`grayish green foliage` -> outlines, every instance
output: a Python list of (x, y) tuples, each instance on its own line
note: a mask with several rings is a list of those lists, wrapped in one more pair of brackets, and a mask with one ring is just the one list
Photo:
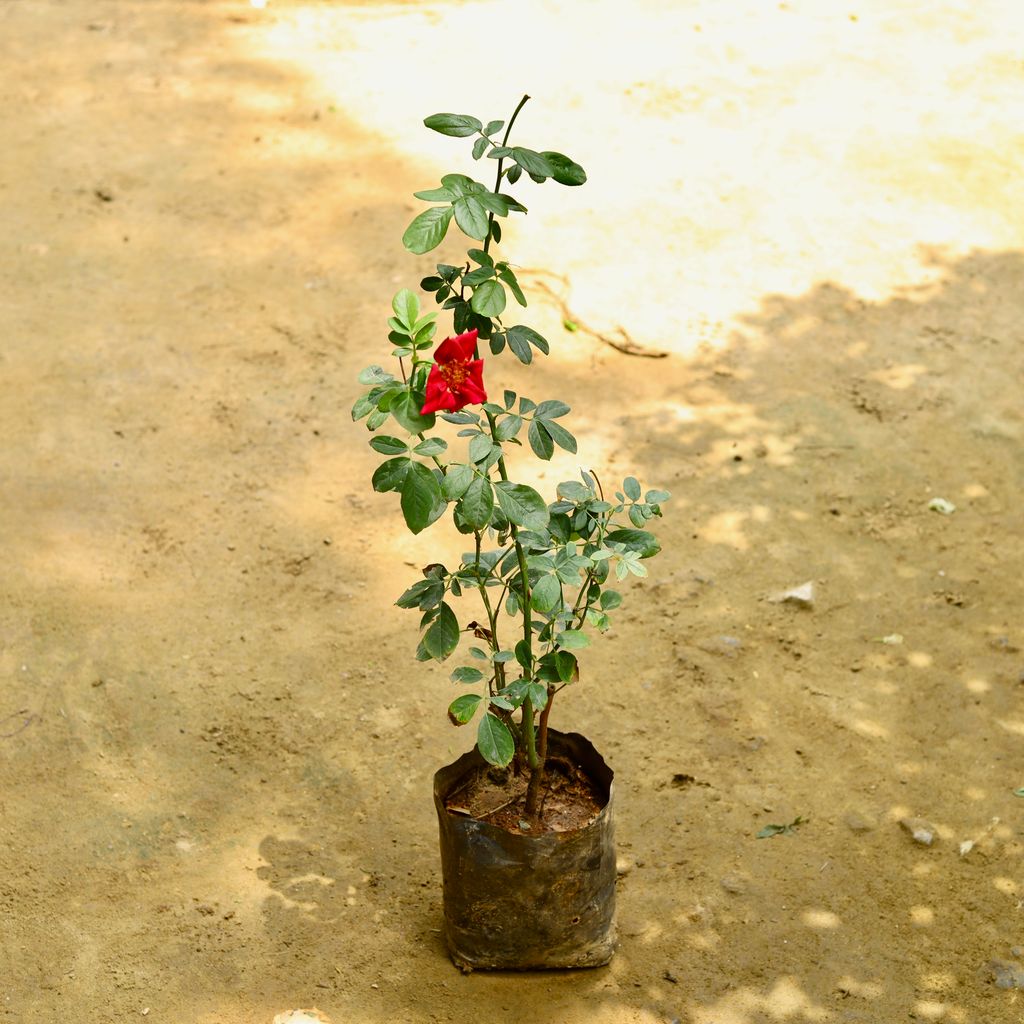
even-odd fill
[[(437, 312), (422, 314), (416, 292), (402, 288), (394, 297), (386, 331), (399, 373), (372, 364), (358, 376), (363, 391), (352, 407), (352, 420), (365, 421), (371, 450), (385, 457), (372, 474), (372, 487), (379, 493), (396, 493), (405, 522), (414, 534), (422, 533), (451, 507), (453, 523), (472, 546), (453, 569), (434, 562), (397, 599), (398, 606), (421, 614), (418, 660), (446, 661), (456, 650), (463, 632), (475, 634), (468, 658), (475, 664), (454, 668), (451, 681), (474, 690), (454, 697), (447, 712), (457, 726), (478, 718), (477, 746), (493, 765), (507, 765), (528, 737), (523, 732), (559, 689), (580, 679), (576, 652), (589, 646), (593, 633), (606, 631), (623, 598), (607, 581), (647, 575), (645, 561), (661, 549), (647, 526), (670, 496), (666, 490), (642, 490), (638, 479), (627, 476), (620, 491), (606, 496), (595, 474), (581, 470), (580, 479), (561, 482), (550, 504), (532, 486), (509, 479), (506, 456), (518, 450), (548, 462), (560, 451), (575, 456), (578, 442), (563, 421), (571, 408), (557, 398), (538, 402), (509, 390), (499, 391), (499, 363), (488, 362), (484, 383), (504, 400), (439, 413), (442, 420), (461, 428), (456, 438), (435, 434), (437, 416), (421, 413), (431, 372)], [(425, 118), (424, 125), (441, 135), (467, 140), (471, 165), (496, 174), (491, 188), (462, 173), (443, 174), (439, 186), (415, 192), (416, 197), (432, 205), (415, 216), (402, 237), (410, 252), (425, 255), (443, 242), (452, 223), (473, 241), (464, 263), (440, 263), (419, 285), (451, 319), (455, 334), (477, 329), (479, 357), (485, 342), (492, 357), (508, 351), (523, 365), (550, 351), (549, 341), (528, 325), (503, 323), (510, 297), (522, 308), (528, 301), (513, 266), (494, 252), (503, 235), (499, 220), (528, 210), (508, 189), (527, 179), (575, 187), (587, 181), (583, 168), (561, 152), (510, 145), (503, 120), (484, 121), (468, 114), (441, 113)], [(477, 595), (487, 621), (460, 623), (452, 602), (469, 591)], [(520, 621), (515, 627), (504, 620), (502, 610)]]

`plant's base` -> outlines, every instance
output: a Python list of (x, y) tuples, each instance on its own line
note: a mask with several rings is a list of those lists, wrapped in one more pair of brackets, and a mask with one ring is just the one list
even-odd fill
[(612, 772), (585, 737), (550, 732), (549, 751), (581, 767), (593, 782), (603, 805), (595, 818), (582, 828), (533, 836), (510, 832), (487, 822), (447, 812), (445, 803), (484, 762), (475, 749), (435, 774), (434, 792), (439, 821), (444, 889), (445, 936), (453, 962), (463, 970), (524, 970), (596, 967), (608, 964), (615, 950), (614, 904), (616, 869), (612, 815)]

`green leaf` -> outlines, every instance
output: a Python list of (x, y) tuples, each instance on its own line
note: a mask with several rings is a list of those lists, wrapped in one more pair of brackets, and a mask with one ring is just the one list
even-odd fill
[(488, 266), (482, 266), (463, 276), (463, 282), (466, 286), (475, 288), (495, 276), (495, 272), (493, 268)]
[(669, 491), (665, 490), (649, 490), (645, 496), (645, 502), (649, 504), (659, 504), (670, 499), (671, 495)]
[(503, 127), (505, 122), (502, 120), (495, 120), (487, 123), (486, 127), (483, 130), (483, 134), (487, 136), (491, 136), (497, 132)]
[(527, 365), (532, 362), (533, 354), (532, 350), (527, 340), (523, 337), (522, 333), (511, 327), (507, 333), (507, 340), (510, 348), (516, 356), (522, 363)]
[(477, 745), (482, 756), (489, 763), (499, 767), (503, 767), (510, 763), (515, 753), (515, 747), (514, 740), (506, 725), (499, 719), (488, 712), (482, 719), (478, 728)]
[(641, 488), (639, 483), (635, 478), (630, 476), (625, 479), (624, 484), (624, 490), (627, 496), (633, 501), (639, 500), (641, 496)]
[(416, 446), (413, 450), (415, 454), (426, 457), (432, 457), (443, 453), (447, 448), (447, 442), (440, 438), (427, 438)]
[(430, 202), (450, 202), (457, 198), (457, 194), (451, 190), (445, 187), (431, 189), (418, 191), (413, 193), (414, 197)]
[(621, 594), (613, 590), (606, 590), (601, 593), (599, 601), (601, 609), (605, 611), (613, 610), (622, 605), (622, 598)]
[[(468, 723), (474, 716), (484, 697), (474, 694), (465, 694), (453, 700), (448, 709), (448, 717), (454, 726), (460, 726)], [(478, 671), (477, 676), (483, 676)]]
[(553, 575), (544, 575), (534, 585), (531, 592), (531, 606), (539, 612), (544, 613), (552, 611), (561, 601), (561, 588), (559, 580)]
[(461, 497), (469, 486), (475, 475), (472, 467), (464, 464), (452, 464), (447, 467), (445, 478), (441, 485), (442, 496), (447, 500), (455, 500)]
[(548, 699), (548, 694), (546, 686), (534, 681), (530, 681), (525, 688), (525, 696), (529, 698), (535, 710), (540, 711), (547, 705)]
[(475, 288), (471, 301), (471, 308), (480, 315), (492, 317), (500, 316), (506, 305), (506, 296), (503, 286), (497, 281), (492, 279), (485, 281)]
[(526, 670), (529, 671), (531, 667), (531, 656), (532, 658), (531, 644), (524, 638), (517, 642), (514, 653), (516, 661)]
[(555, 653), (555, 662), (560, 680), (567, 683), (579, 681), (579, 674), (578, 663), (576, 657), (568, 651), (560, 650)]
[(377, 409), (368, 417), (366, 424), (367, 429), (371, 431), (376, 431), (388, 418), (389, 412)]
[(389, 410), (399, 424), (410, 433), (415, 434), (424, 432), (432, 428), (435, 422), (435, 414), (431, 413), (424, 417), (419, 411), (423, 403), (423, 396), (413, 395), (408, 392), (401, 392), (393, 399)]
[(511, 523), (533, 530), (545, 529), (549, 520), (549, 513), (542, 497), (537, 491), (526, 485), (513, 483), (509, 481), (500, 481), (495, 484), (495, 489), (499, 506), (501, 510)]
[(397, 599), (396, 606), (407, 609), (418, 608), (425, 611), (434, 608), (443, 600), (445, 587), (442, 581), (435, 579), (425, 579), (416, 582)]
[(558, 496), (573, 502), (581, 502), (586, 501), (594, 497), (594, 493), (592, 489), (576, 481), (566, 481), (559, 484), (556, 489)]
[(457, 200), (451, 209), (453, 209), (457, 225), (465, 234), (474, 239), (484, 240), (487, 236), (488, 226), (487, 210), (476, 196), (466, 196)]
[(528, 432), (528, 439), (531, 447), (538, 458), (547, 461), (551, 459), (554, 451), (554, 445), (551, 437), (541, 422), (535, 419), (530, 422)]
[(567, 430), (556, 422), (548, 420), (544, 420), (543, 425), (546, 432), (551, 436), (552, 440), (565, 450), (573, 454), (577, 453), (577, 443), (575, 437)]
[(770, 838), (779, 835), (794, 835), (797, 828), (808, 821), (799, 815), (794, 821), (786, 824), (768, 824), (757, 833), (756, 839)]
[(550, 177), (554, 175), (555, 168), (547, 159), (539, 153), (522, 147), (513, 147), (512, 156), (518, 166), (530, 174), (546, 177)]
[(480, 203), (490, 212), (499, 216), (507, 216), (510, 210), (510, 206), (506, 198), (498, 194), (487, 192), (482, 192), (477, 197)]
[(402, 241), (406, 249), (415, 254), (423, 254), (437, 247), (445, 236), (453, 213), (453, 206), (433, 207), (418, 215), (410, 224), (403, 235)]
[(495, 429), (495, 435), (499, 441), (506, 441), (516, 436), (523, 424), (523, 419), (515, 414), (504, 416)]
[(490, 521), (494, 505), (494, 493), (490, 482), (485, 476), (475, 476), (460, 501), (460, 508), (464, 520), (476, 530), (484, 529)]
[(469, 684), (481, 681), (484, 677), (482, 671), (476, 668), (470, 667), (459, 667), (451, 675), (451, 680), (455, 682)]
[[(509, 183), (514, 185), (519, 179), (523, 170), (517, 163), (508, 169), (506, 176)], [(494, 156), (496, 154), (492, 149), (490, 156)]]
[(413, 328), (419, 315), (419, 302), (416, 296), (410, 289), (404, 288), (395, 295), (392, 301), (392, 308), (395, 314), (405, 327)]
[(531, 344), (545, 354), (549, 354), (549, 346), (547, 340), (531, 328), (520, 325), (509, 327), (507, 332), (509, 345), (522, 363), (529, 364), (532, 360)]
[(556, 638), (556, 642), (561, 648), (569, 650), (581, 649), (590, 645), (590, 639), (586, 634), (579, 630), (565, 630), (557, 634)]
[(420, 280), (420, 287), (424, 290), (430, 292), (438, 292), (443, 286), (445, 281), (441, 277), (435, 276), (427, 276)]
[(437, 479), (432, 471), (421, 463), (413, 462), (409, 467), (401, 489), (401, 508), (409, 529), (415, 534), (419, 533), (439, 517), (445, 507)]
[(468, 451), (469, 457), (474, 463), (478, 463), (488, 456), (492, 447), (492, 440), (488, 435), (481, 433), (474, 436), (470, 442)]
[(480, 418), (478, 415), (464, 411), (451, 413), (447, 412), (441, 412), (442, 418), (449, 423), (458, 424), (479, 424)]
[(408, 457), (391, 459), (380, 465), (374, 473), (372, 479), (372, 485), (374, 490), (381, 493), (401, 490), (412, 462)]
[(403, 441), (397, 438), (390, 436), (382, 435), (369, 440), (369, 445), (376, 451), (382, 454), (390, 455), (405, 454), (408, 450), (408, 445)]
[(545, 419), (556, 419), (568, 414), (572, 409), (563, 402), (555, 400), (548, 400), (540, 403), (537, 407), (535, 414), (538, 418)]
[(385, 371), (379, 365), (371, 365), (360, 372), (358, 379), (358, 383), (365, 385), (371, 385), (386, 384), (395, 381), (393, 375)]
[(661, 548), (654, 535), (647, 531), (635, 529), (616, 529), (605, 535), (605, 542), (625, 545), (628, 550), (636, 552), (642, 558), (649, 558), (660, 552)]
[(501, 269), (498, 274), (499, 279), (506, 283), (513, 293), (516, 300), (521, 306), (526, 307), (527, 303), (525, 296), (514, 273), (506, 266)]
[(483, 126), (479, 120), (472, 116), (449, 113), (438, 113), (428, 116), (423, 122), (425, 126), (441, 134), (452, 137), (467, 137), (480, 132)]
[(586, 173), (582, 167), (563, 154), (552, 151), (544, 151), (540, 154), (552, 168), (551, 176), (556, 182), (568, 186), (578, 186), (584, 184), (587, 179)]
[(474, 142), (472, 154), (474, 160), (479, 160), (483, 155), (489, 144), (490, 144), (488, 138), (480, 137)]
[(438, 614), (425, 633), (422, 639), (423, 647), (432, 659), (440, 661), (446, 660), (457, 647), (460, 636), (459, 624), (453, 611), (447, 603), (442, 603)]

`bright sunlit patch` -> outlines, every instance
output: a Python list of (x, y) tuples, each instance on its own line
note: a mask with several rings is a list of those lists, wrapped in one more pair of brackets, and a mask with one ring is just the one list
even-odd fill
[(991, 684), (986, 680), (979, 678), (973, 678), (965, 681), (965, 686), (968, 691), (975, 694), (982, 694), (991, 691)]
[(868, 373), (868, 378), (877, 381), (894, 390), (906, 390), (913, 386), (919, 376), (927, 372), (927, 367), (921, 364), (903, 364)]
[(809, 927), (824, 930), (830, 930), (840, 928), (841, 920), (837, 914), (826, 910), (816, 909), (808, 909), (801, 914), (801, 921)]
[(274, 1016), (272, 1024), (331, 1024), (330, 1019), (321, 1011), (315, 1009), (299, 1009), (285, 1011)]
[(910, 908), (910, 913), (911, 923), (917, 927), (929, 927), (934, 924), (935, 918), (935, 911), (930, 907), (922, 905), (915, 905)]
[(868, 719), (858, 719), (853, 721), (852, 725), (855, 731), (863, 735), (873, 739), (888, 740), (891, 736), (889, 730), (880, 724)]

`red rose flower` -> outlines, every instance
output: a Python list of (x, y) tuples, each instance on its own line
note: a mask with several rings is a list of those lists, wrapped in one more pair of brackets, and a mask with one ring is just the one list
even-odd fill
[(477, 329), (472, 329), (466, 333), (447, 339), (439, 345), (435, 353), (435, 362), (430, 370), (425, 389), (425, 402), (420, 411), (422, 416), (439, 411), (455, 412), (468, 404), (484, 403), (487, 399), (482, 378), (483, 360), (474, 358), (477, 341)]

